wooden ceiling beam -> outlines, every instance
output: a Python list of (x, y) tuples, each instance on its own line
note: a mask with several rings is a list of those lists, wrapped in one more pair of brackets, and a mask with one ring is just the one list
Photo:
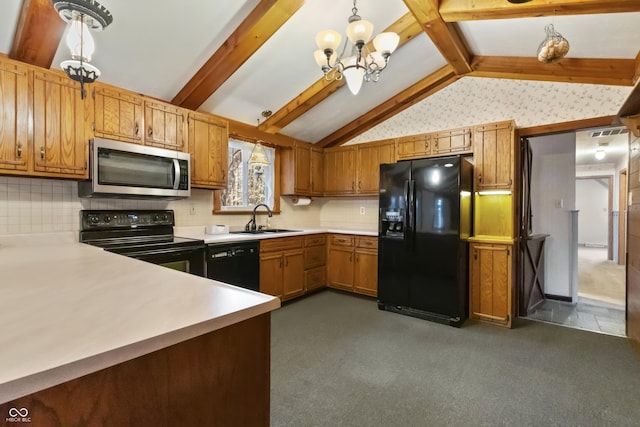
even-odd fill
[(468, 76), (524, 80), (532, 80), (610, 85), (632, 86), (637, 62), (633, 59), (575, 58), (567, 58), (555, 63), (545, 64), (540, 62), (534, 57), (509, 57), (487, 56), (477, 56), (472, 59), (471, 65), (473, 70)]
[(547, 135), (567, 132), (578, 131), (591, 128), (610, 126), (615, 123), (616, 116), (603, 116), (600, 117), (557, 123), (536, 126), (523, 128), (516, 128), (516, 133), (518, 137), (529, 137)]
[(486, 0), (440, 0), (439, 12), (443, 20), (447, 22), (455, 22), (473, 20), (482, 20), (516, 18), (586, 14), (617, 13), (640, 11), (640, 6), (637, 0), (533, 0), (529, 2), (520, 4), (513, 4), (506, 1)]
[(281, 147), (293, 147), (296, 142), (308, 142), (294, 138), (281, 134), (271, 134), (260, 130), (256, 127), (245, 123), (225, 118), (223, 119), (229, 121), (229, 136), (241, 140), (252, 142), (262, 141), (269, 145), (273, 145)]
[(173, 104), (186, 108), (195, 110), (199, 107), (269, 39), (303, 4), (305, 0), (261, 0), (248, 16), (180, 91), (172, 100)]
[(44, 68), (50, 68), (66, 26), (66, 24), (55, 10), (50, 0), (23, 0), (18, 22), (9, 55), (13, 59)]
[(443, 20), (438, 11), (438, 0), (404, 0), (404, 2), (416, 19), (421, 25), (424, 31), (431, 39), (447, 62), (453, 67), (457, 74), (464, 74), (471, 71), (470, 62), (471, 56), (464, 40), (457, 28), (456, 24), (448, 23)]
[[(276, 133), (293, 121), (317, 105), (346, 84), (344, 79), (337, 81), (327, 81), (323, 76), (308, 88), (276, 112), (268, 119), (258, 126), (262, 130), (269, 133)], [(387, 32), (391, 31), (397, 33), (400, 37), (398, 48), (405, 44), (423, 31), (420, 26), (416, 21), (411, 13), (407, 13), (383, 31)], [(373, 49), (372, 42), (369, 42), (368, 49)]]
[(379, 105), (367, 113), (324, 138), (314, 145), (321, 147), (329, 147), (343, 144), (364, 132), (424, 99), (456, 81), (459, 77), (451, 65), (446, 65), (392, 98)]

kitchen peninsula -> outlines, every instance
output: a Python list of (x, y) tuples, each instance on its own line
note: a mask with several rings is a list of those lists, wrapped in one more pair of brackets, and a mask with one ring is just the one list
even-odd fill
[(33, 426), (47, 425), (269, 425), (270, 312), (281, 305), (276, 298), (106, 252), (98, 248), (78, 243), (76, 233), (0, 236), (0, 275), (3, 285), (0, 292), (0, 419), (26, 413)]

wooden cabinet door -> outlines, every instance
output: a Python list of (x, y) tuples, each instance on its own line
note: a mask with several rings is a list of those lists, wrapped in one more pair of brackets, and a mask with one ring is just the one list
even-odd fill
[(79, 84), (65, 76), (43, 71), (34, 71), (34, 80), (33, 125), (34, 133), (34, 170), (44, 175), (88, 179), (88, 140), (85, 136), (85, 113), (88, 103), (88, 98), (81, 99)]
[(378, 260), (377, 251), (355, 249), (354, 291), (356, 292), (372, 296), (377, 296)]
[(359, 194), (378, 194), (379, 188), (379, 176), (380, 164), (387, 163), (391, 163), (395, 162), (395, 144), (392, 142), (389, 143), (372, 145), (373, 146), (357, 146), (357, 161), (358, 181), (357, 190)]
[(188, 144), (191, 157), (191, 179), (193, 187), (215, 189), (226, 188), (227, 184), (228, 150), (228, 123), (209, 115), (194, 113), (189, 115), (189, 137)]
[(325, 194), (332, 195), (356, 194), (356, 151), (355, 147), (343, 147), (336, 149), (325, 150)]
[(514, 131), (513, 121), (509, 121), (474, 127), (474, 141), (475, 147), (474, 152), (475, 164), (474, 171), (476, 180), (475, 187), (477, 191), (484, 190), (498, 189), (513, 190), (514, 174)]
[(350, 291), (353, 291), (354, 275), (354, 249), (347, 247), (339, 247), (331, 246), (329, 249), (327, 263), (327, 268), (328, 284), (333, 287)]
[(132, 143), (143, 144), (143, 131), (144, 127), (143, 118), (143, 98), (137, 94), (123, 90), (112, 88), (96, 83), (92, 93), (94, 101), (93, 110), (93, 120), (91, 128), (95, 136)]
[(276, 253), (260, 254), (260, 292), (278, 297), (282, 299), (283, 297), (283, 256), (281, 252)]
[(319, 148), (311, 147), (311, 195), (322, 195), (324, 191), (324, 180), (323, 176), (324, 170), (324, 156), (323, 149)]
[(470, 317), (507, 326), (511, 325), (512, 316), (511, 291), (511, 278), (512, 274), (511, 261), (511, 245), (499, 244), (471, 243), (470, 247), (471, 251), (471, 262)]
[(283, 299), (286, 300), (304, 294), (304, 251), (300, 249), (293, 251), (287, 251), (283, 253), (284, 271), (282, 282), (283, 282)]
[(465, 128), (444, 132), (436, 133), (433, 138), (434, 139), (432, 151), (434, 155), (456, 154), (469, 153), (473, 151), (471, 143), (471, 128)]
[(24, 173), (28, 170), (31, 157), (29, 135), (29, 106), (31, 99), (31, 94), (29, 86), (29, 69), (17, 63), (6, 61), (0, 61), (0, 169), (4, 172)]
[(310, 195), (312, 191), (311, 172), (311, 149), (310, 145), (307, 144), (303, 145), (295, 145), (294, 152), (295, 163), (294, 170), (295, 188), (296, 194), (305, 195)]
[(145, 122), (145, 145), (150, 145), (177, 151), (187, 152), (187, 110), (168, 104), (162, 103), (158, 101), (145, 100), (144, 106), (145, 112), (144, 120)]
[(311, 291), (326, 286), (326, 267), (322, 266), (311, 269), (305, 271), (305, 292)]
[(432, 139), (431, 134), (421, 134), (413, 136), (401, 138), (398, 143), (398, 151), (397, 156), (398, 160), (424, 158), (431, 155), (431, 151)]

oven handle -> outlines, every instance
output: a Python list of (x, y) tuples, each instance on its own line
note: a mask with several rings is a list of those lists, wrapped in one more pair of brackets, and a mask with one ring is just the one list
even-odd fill
[(175, 248), (151, 250), (144, 250), (128, 252), (124, 251), (113, 252), (118, 254), (130, 257), (142, 256), (153, 255), (172, 254), (177, 253), (188, 253), (203, 250), (205, 249), (202, 247), (183, 247), (179, 248)]
[(179, 189), (181, 171), (180, 173), (180, 164), (178, 159), (173, 159), (174, 175), (173, 189), (175, 190)]

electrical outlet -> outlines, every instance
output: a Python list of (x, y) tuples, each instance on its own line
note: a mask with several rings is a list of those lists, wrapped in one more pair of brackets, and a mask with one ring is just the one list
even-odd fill
[(189, 213), (191, 215), (195, 215), (196, 213), (196, 211), (195, 204), (193, 203), (190, 204)]
[(365, 208), (366, 207), (362, 206), (360, 208), (360, 215), (365, 215)]

